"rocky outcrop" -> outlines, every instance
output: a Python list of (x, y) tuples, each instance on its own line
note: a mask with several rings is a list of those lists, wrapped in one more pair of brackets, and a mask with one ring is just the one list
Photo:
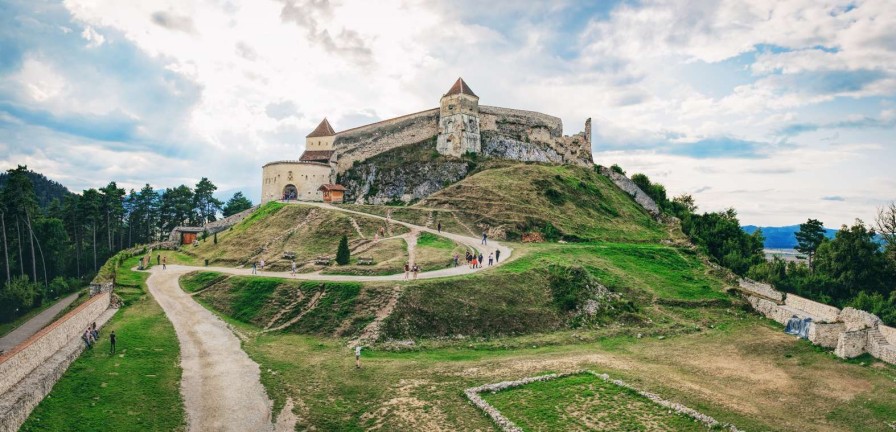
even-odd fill
[(383, 204), (400, 202), (405, 204), (422, 199), (466, 177), (474, 166), (466, 160), (442, 156), (435, 152), (435, 143), (431, 139), (414, 145), (398, 148), (358, 163), (339, 177), (337, 181), (346, 188), (345, 202), (375, 204)]
[(614, 171), (606, 167), (600, 167), (599, 173), (611, 180), (621, 189), (627, 193), (650, 214), (655, 217), (659, 217), (661, 212), (656, 203), (630, 179), (624, 175)]

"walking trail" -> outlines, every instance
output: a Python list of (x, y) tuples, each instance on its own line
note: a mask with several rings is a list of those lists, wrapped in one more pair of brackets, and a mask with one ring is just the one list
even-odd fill
[[(296, 419), (289, 409), (289, 402), (281, 413), (276, 425), (272, 424), (272, 404), (260, 382), (260, 368), (241, 348), (240, 340), (223, 321), (198, 303), (180, 288), (178, 280), (184, 274), (199, 269), (238, 275), (250, 275), (252, 270), (220, 267), (200, 267), (169, 265), (166, 271), (157, 266), (152, 267), (147, 283), (150, 292), (162, 307), (175, 329), (181, 349), (181, 364), (183, 371), (181, 390), (188, 419), (188, 428), (193, 431), (249, 431), (293, 430)], [(478, 238), (443, 232), (378, 216), (318, 203), (302, 203), (308, 205), (385, 220), (408, 227), (413, 231), (430, 232), (453, 240), (487, 256), (497, 250), (501, 250), (501, 264), (511, 256), (511, 249), (490, 240), (486, 246)], [(258, 275), (296, 279), (331, 281), (403, 281), (403, 274), (383, 276), (324, 275), (317, 273), (292, 275), (288, 272), (259, 272)], [(447, 277), (471, 273), (485, 269), (470, 269), (461, 262), (460, 266), (419, 273), (418, 279)]]
[(55, 304), (30, 319), (0, 339), (0, 353), (7, 351), (15, 347), (51, 323), (56, 316), (78, 298), (78, 294), (74, 293), (60, 300)]

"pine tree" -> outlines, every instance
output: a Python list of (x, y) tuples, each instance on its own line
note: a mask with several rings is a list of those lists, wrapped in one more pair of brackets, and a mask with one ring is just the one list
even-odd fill
[(798, 251), (807, 255), (810, 269), (814, 270), (814, 263), (813, 258), (816, 251), (825, 238), (825, 230), (821, 221), (810, 219), (806, 223), (800, 224), (799, 231), (795, 233), (798, 245), (793, 248)]
[(343, 235), (339, 243), (336, 256), (336, 260), (337, 264), (342, 265), (347, 265), (350, 260), (350, 253), (347, 236)]

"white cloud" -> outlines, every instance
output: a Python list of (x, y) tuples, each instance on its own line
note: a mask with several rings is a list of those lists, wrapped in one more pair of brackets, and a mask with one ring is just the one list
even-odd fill
[(94, 28), (88, 25), (81, 34), (82, 38), (88, 41), (87, 46), (91, 48), (99, 47), (105, 43), (105, 37), (94, 30)]

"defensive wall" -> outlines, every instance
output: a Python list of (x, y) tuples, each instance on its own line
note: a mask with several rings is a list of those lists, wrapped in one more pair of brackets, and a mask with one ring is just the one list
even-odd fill
[(420, 142), (438, 135), (439, 108), (434, 108), (338, 132), (335, 139), (334, 145), (338, 155), (337, 168), (337, 173), (341, 174), (353, 166), (355, 161), (361, 161), (395, 148)]
[(870, 313), (849, 307), (841, 309), (810, 300), (793, 294), (780, 292), (769, 285), (741, 278), (738, 288), (746, 297), (755, 310), (764, 316), (785, 326), (791, 318), (812, 318), (808, 330), (808, 339), (814, 344), (827, 348), (834, 349), (834, 354), (842, 358), (851, 358), (867, 353), (887, 363), (896, 364), (896, 328), (885, 326), (878, 317)]
[[(586, 123), (585, 131), (569, 136), (563, 136), (563, 127), (561, 119), (546, 114), (530, 111), (479, 105), (480, 130), (482, 137), (482, 153), (492, 157), (516, 160), (574, 164), (587, 167), (592, 164), (590, 137), (590, 120)], [(435, 108), (337, 132), (334, 145), (338, 155), (337, 173), (342, 174), (356, 163), (395, 148), (413, 144), (438, 136), (440, 112), (439, 108)]]
[(113, 315), (116, 309), (109, 309), (112, 292), (112, 283), (104, 283), (90, 288), (95, 295), (0, 357), (0, 432), (16, 431), (27, 418), (30, 413), (49, 392), (71, 363), (78, 357), (85, 347), (81, 337), (88, 326), (96, 322), (99, 329)]

